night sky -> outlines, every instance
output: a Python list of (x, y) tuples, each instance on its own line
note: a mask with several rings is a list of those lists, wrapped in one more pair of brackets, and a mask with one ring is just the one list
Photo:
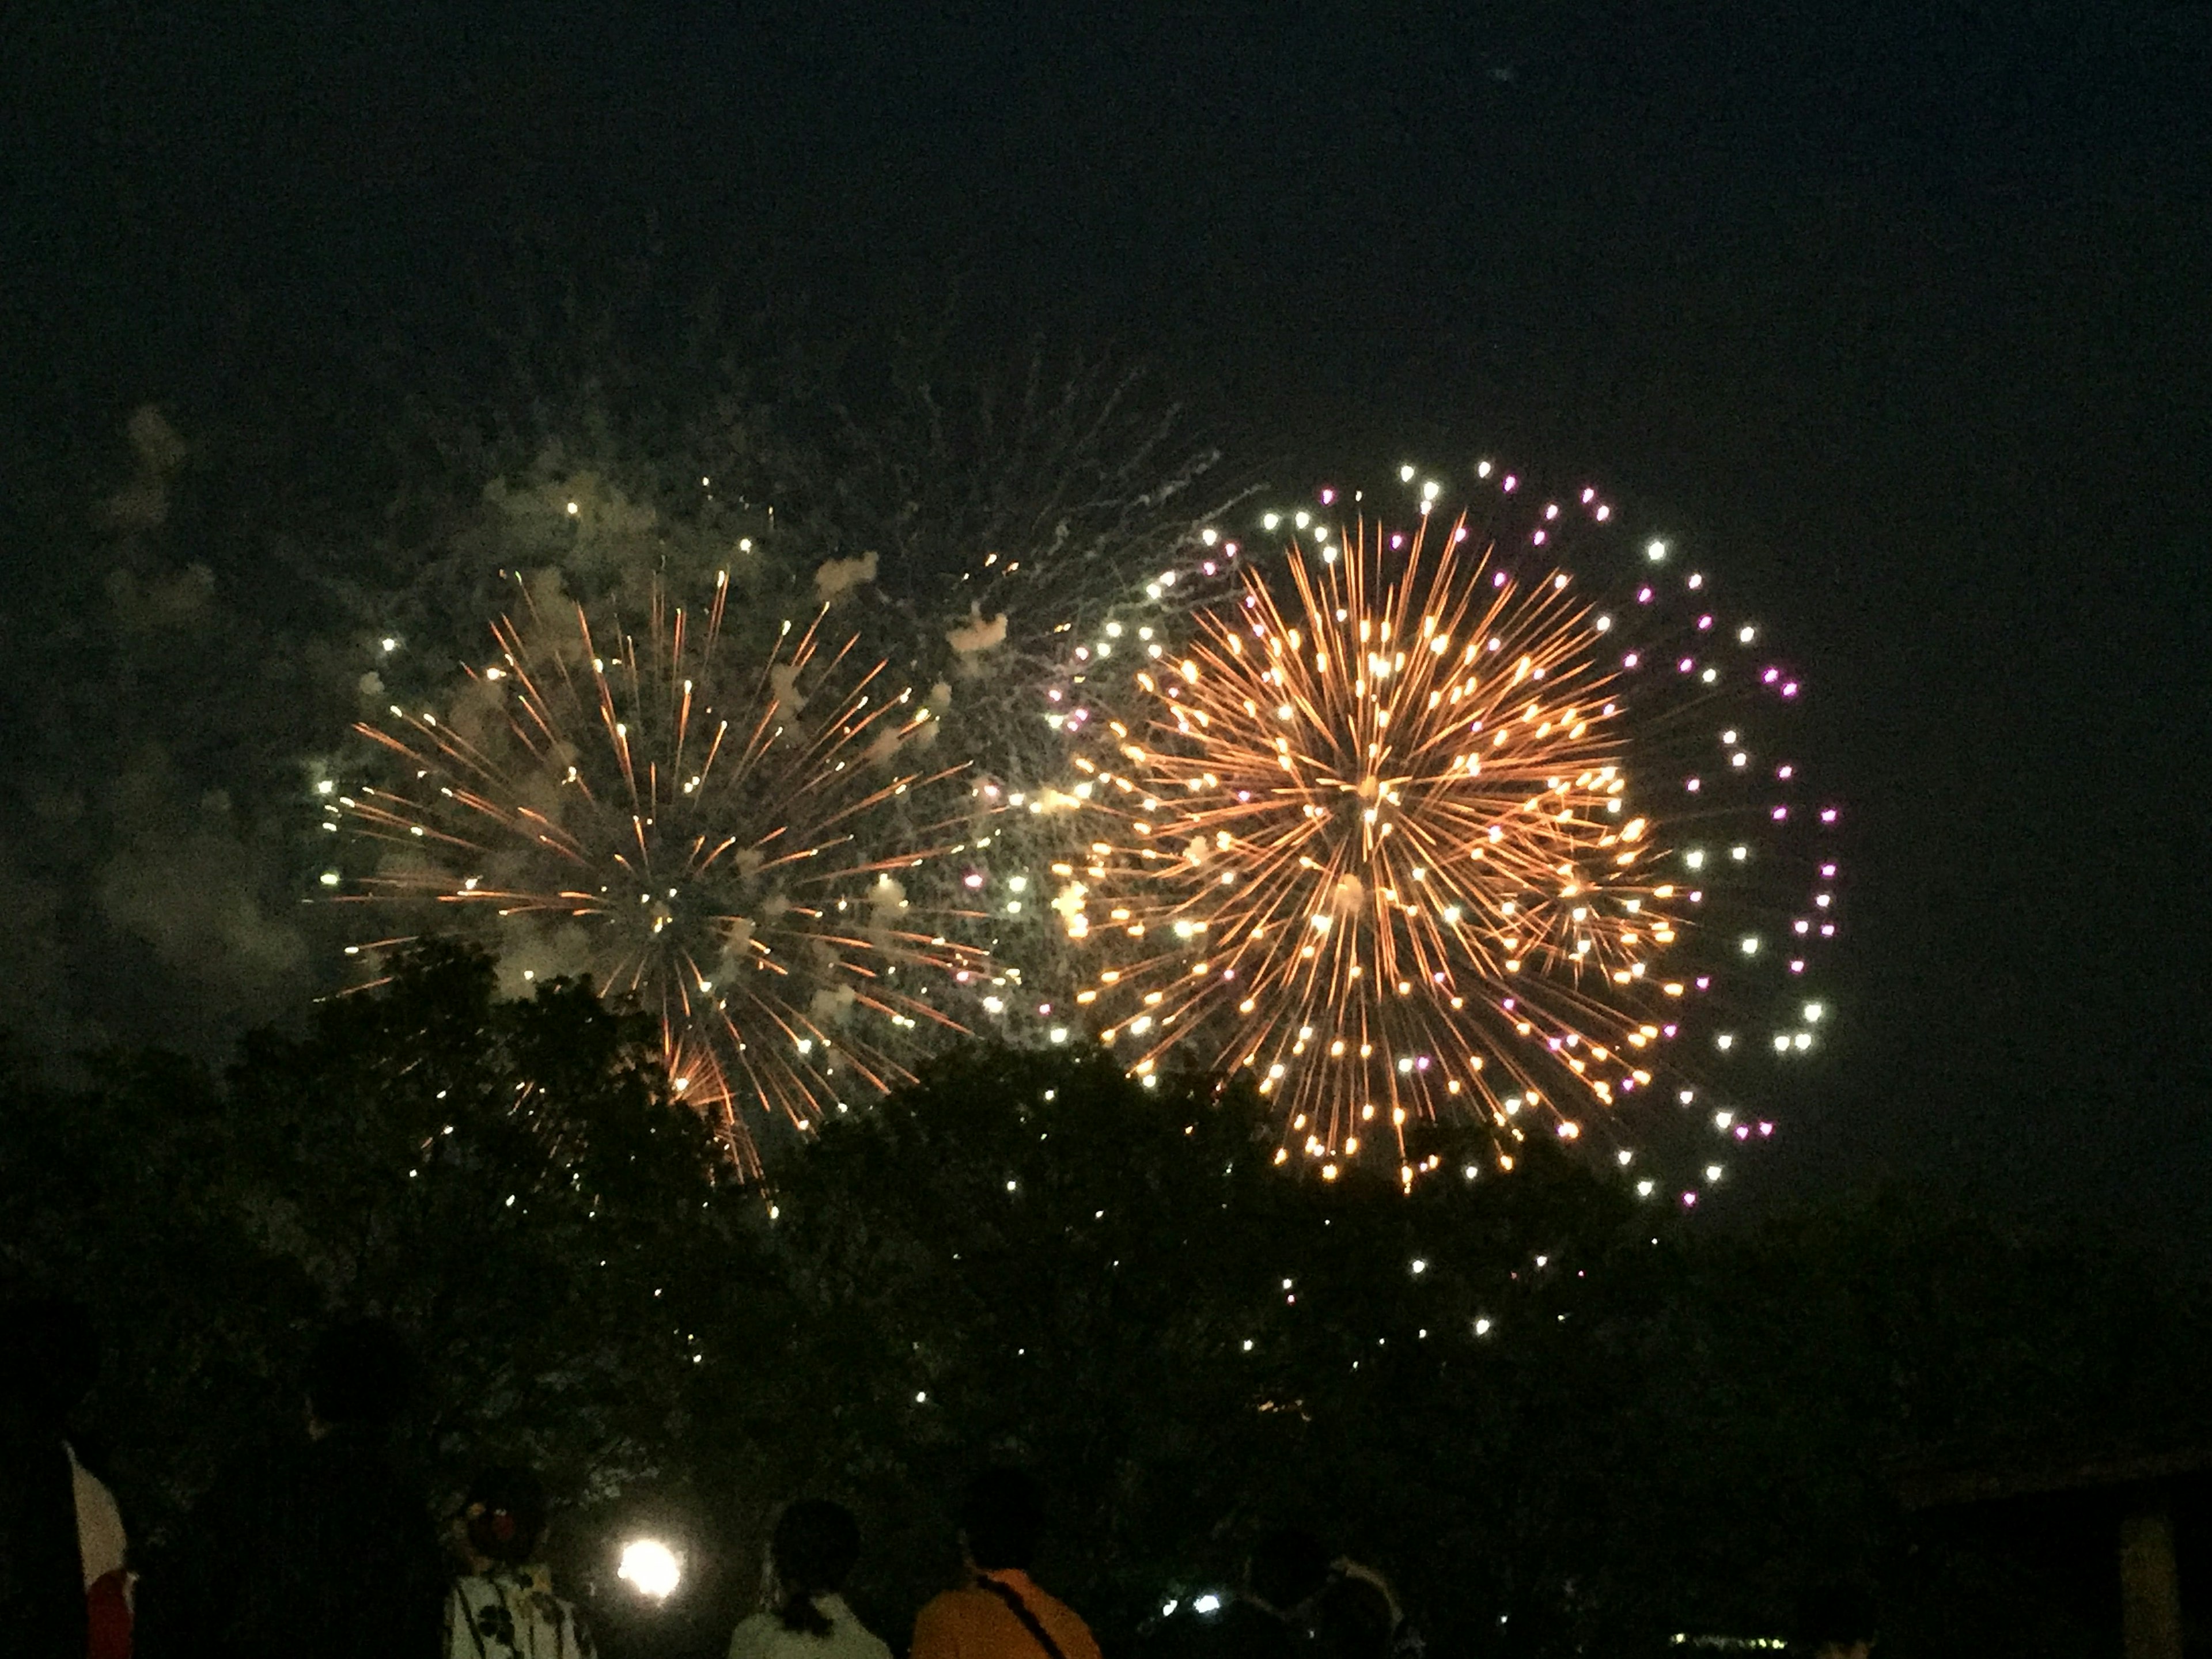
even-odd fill
[[(2212, 8), (2118, 3), (1311, 7), (795, 4), (136, 7), (86, 2), (15, 9), (0, 97), (1, 476), (114, 439), (140, 402), (200, 417), (339, 369), (326, 339), (365, 329), (467, 355), (471, 271), (521, 229), (595, 267), (648, 252), (672, 283), (715, 281), (836, 325), (958, 286), (1000, 329), (1159, 360), (1271, 447), (1285, 484), (1488, 453), (1601, 481), (1637, 520), (1689, 545), (1807, 665), (1822, 767), (1849, 807), (1850, 862), (1838, 1034), (1759, 1180), (1803, 1191), (1885, 1173), (2147, 1222), (2175, 1241), (2201, 1240), (2212, 1164), (2209, 638), (2212, 627)], [(15, 519), (0, 602), (21, 611), (35, 548)]]

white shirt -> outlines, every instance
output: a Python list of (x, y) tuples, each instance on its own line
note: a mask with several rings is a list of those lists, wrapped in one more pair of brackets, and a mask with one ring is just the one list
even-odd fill
[(744, 1620), (734, 1631), (728, 1659), (890, 1659), (888, 1645), (864, 1627), (841, 1597), (834, 1593), (814, 1597), (813, 1605), (830, 1621), (831, 1630), (826, 1636), (787, 1630), (776, 1612), (757, 1613)]
[(71, 1466), (82, 1565), (87, 1589), (107, 1574), (124, 1571), (126, 1562), (127, 1540), (116, 1501), (105, 1484), (79, 1464), (74, 1449), (64, 1443)]
[(578, 1620), (574, 1606), (552, 1594), (544, 1568), (502, 1566), (455, 1580), (447, 1601), (446, 1620), (447, 1659), (593, 1659), (594, 1650), (587, 1630)]

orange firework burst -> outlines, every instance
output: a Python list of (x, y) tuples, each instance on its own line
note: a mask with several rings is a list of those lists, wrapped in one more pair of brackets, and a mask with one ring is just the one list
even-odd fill
[[(1066, 932), (1102, 957), (1076, 1000), (1140, 1076), (1181, 1052), (1210, 1070), (1249, 1070), (1284, 1126), (1279, 1163), (1302, 1153), (1329, 1176), (1372, 1140), (1389, 1146), (1406, 1182), (1438, 1160), (1419, 1144), (1423, 1125), (1450, 1120), (1488, 1127), (1502, 1168), (1536, 1127), (1575, 1140), (1665, 1087), (1685, 1106), (1695, 1097), (1673, 1060), (1690, 1011), (1709, 1011), (1720, 946), (1747, 969), (1767, 939), (1775, 988), (1802, 994), (1802, 957), (1787, 961), (1791, 933), (1736, 932), (1740, 906), (1700, 841), (1716, 831), (1792, 832), (1791, 807), (1735, 789), (1752, 775), (1738, 720), (1714, 722), (1735, 759), (1713, 780), (1658, 775), (1716, 706), (1795, 696), (1796, 683), (1698, 653), (1650, 663), (1601, 605), (1587, 600), (1543, 528), (1512, 554), (1432, 513), (1433, 485), (1408, 533), (1361, 521), (1342, 536), (1304, 513), (1278, 574), (1244, 561), (1231, 592), (1169, 624), (1102, 641), (1085, 653), (1073, 761), (1095, 832), (1086, 856), (1055, 866)], [(1794, 934), (1832, 933), (1826, 866), (1808, 883)], [(1740, 842), (1716, 859), (1741, 871), (1752, 850)], [(1784, 1030), (1777, 1047), (1801, 1052), (1810, 1035)], [(1710, 613), (1691, 629), (1712, 644)]]
[(511, 983), (588, 973), (605, 994), (657, 1015), (672, 1087), (718, 1123), (742, 1168), (759, 1168), (742, 1107), (757, 1103), (801, 1127), (899, 1081), (925, 1028), (961, 1029), (941, 1005), (953, 983), (981, 969), (984, 953), (947, 937), (959, 915), (933, 915), (908, 892), (908, 872), (951, 848), (968, 801), (953, 767), (921, 772), (902, 763), (935, 737), (935, 712), (823, 629), (826, 611), (799, 629), (787, 623), (767, 651), (744, 653), (723, 638), (726, 579), (701, 618), (652, 595), (641, 633), (562, 602), (542, 607), (526, 586), (520, 617), (494, 624), (499, 660), (477, 671), (444, 714), (392, 708), (390, 726), (356, 728), (403, 764), (398, 780), (331, 799), (331, 812), (385, 846), (377, 867), (349, 896), (383, 905), (438, 906), (443, 921), (486, 935)]

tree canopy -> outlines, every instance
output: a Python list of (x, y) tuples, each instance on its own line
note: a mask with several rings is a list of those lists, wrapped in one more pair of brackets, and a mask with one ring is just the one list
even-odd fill
[(767, 1187), (737, 1186), (653, 1066), (652, 1034), (577, 983), (503, 1001), (484, 957), (431, 945), (381, 986), (324, 1004), (304, 1031), (258, 1033), (222, 1073), (151, 1053), (117, 1057), (76, 1092), (15, 1079), (0, 1116), (0, 1273), (93, 1304), (110, 1352), (87, 1423), (142, 1536), (159, 1542), (231, 1447), (297, 1419), (299, 1362), (317, 1328), (342, 1314), (384, 1314), (417, 1343), (428, 1379), (410, 1431), (447, 1494), (487, 1461), (531, 1461), (564, 1502), (565, 1552), (622, 1632), (609, 1540), (641, 1517), (684, 1531), (696, 1563), (688, 1627), (705, 1644), (753, 1591), (752, 1563), (779, 1504), (812, 1492), (850, 1502), (869, 1536), (854, 1600), (892, 1635), (951, 1569), (950, 1506), (966, 1474), (993, 1459), (1030, 1466), (1053, 1492), (1055, 1527), (1043, 1572), (1120, 1647), (1139, 1640), (1166, 1601), (1233, 1585), (1245, 1547), (1267, 1525), (1302, 1523), (1389, 1574), (1443, 1651), (1623, 1651), (1681, 1628), (1772, 1633), (1807, 1581), (1854, 1577), (1886, 1586), (1907, 1653), (1970, 1618), (2039, 1653), (2100, 1642), (2002, 1551), (1915, 1526), (1897, 1507), (1899, 1469), (1975, 1448), (2201, 1414), (2203, 1386), (2184, 1363), (2203, 1319), (2182, 1286), (2094, 1241), (2018, 1238), (1923, 1199), (1893, 1195), (1729, 1227), (1686, 1223), (1558, 1152), (1532, 1157), (1510, 1176), (1323, 1183), (1279, 1172), (1253, 1103), (1195, 1077), (1140, 1085), (1098, 1053), (975, 1047), (946, 1056), (891, 1099), (785, 1150)]

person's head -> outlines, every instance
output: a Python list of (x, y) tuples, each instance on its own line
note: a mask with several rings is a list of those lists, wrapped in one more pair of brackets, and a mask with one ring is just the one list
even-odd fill
[(1364, 1577), (1345, 1575), (1333, 1579), (1315, 1600), (1312, 1618), (1315, 1643), (1318, 1654), (1327, 1659), (1384, 1659), (1395, 1629), (1395, 1617), (1389, 1599), (1381, 1587)]
[(860, 1555), (860, 1535), (856, 1519), (844, 1506), (824, 1500), (803, 1500), (789, 1505), (780, 1516), (771, 1540), (770, 1553), (776, 1578), (786, 1599), (780, 1616), (786, 1629), (828, 1635), (830, 1623), (813, 1605), (815, 1598), (840, 1590)]
[(41, 1422), (59, 1426), (92, 1388), (99, 1371), (99, 1346), (89, 1311), (81, 1304), (62, 1297), (36, 1297), (11, 1302), (0, 1308), (0, 1390)]
[(305, 1382), (311, 1419), (326, 1429), (347, 1425), (374, 1429), (388, 1425), (404, 1408), (414, 1381), (414, 1364), (405, 1342), (388, 1323), (374, 1319), (351, 1322), (331, 1328), (319, 1339), (309, 1359)]
[(1322, 1588), (1328, 1577), (1332, 1559), (1326, 1547), (1313, 1534), (1298, 1528), (1285, 1528), (1271, 1530), (1255, 1542), (1247, 1565), (1247, 1588), (1252, 1598), (1275, 1610), (1286, 1612), (1304, 1603)]
[(1796, 1624), (1796, 1650), (1812, 1659), (1868, 1659), (1877, 1635), (1871, 1598), (1856, 1585), (1833, 1584), (1814, 1588), (1800, 1598)]
[(470, 1550), (478, 1558), (495, 1565), (520, 1565), (529, 1562), (543, 1536), (547, 1521), (547, 1502), (542, 1484), (532, 1470), (512, 1467), (497, 1467), (483, 1471), (471, 1485), (464, 1502), (463, 1519)]
[(963, 1545), (969, 1563), (980, 1571), (1027, 1570), (1032, 1564), (1045, 1524), (1043, 1496), (1038, 1483), (1024, 1471), (1003, 1468), (987, 1470), (972, 1480), (961, 1504), (959, 1520)]

